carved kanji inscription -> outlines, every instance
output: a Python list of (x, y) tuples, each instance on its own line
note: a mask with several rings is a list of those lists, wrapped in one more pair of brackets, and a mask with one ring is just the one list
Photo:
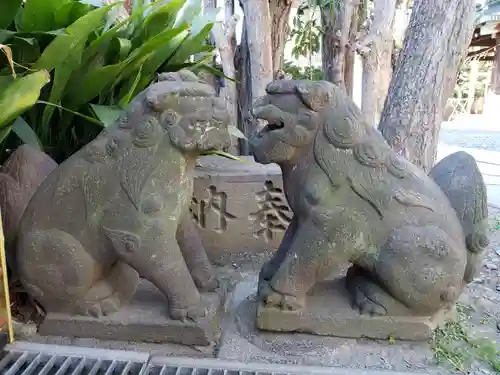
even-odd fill
[(264, 190), (258, 192), (256, 195), (258, 210), (250, 215), (251, 218), (258, 228), (254, 233), (255, 238), (263, 238), (266, 242), (272, 240), (277, 232), (285, 231), (291, 220), (292, 214), (289, 208), (286, 204), (282, 189), (274, 187), (273, 182), (269, 180), (265, 182)]

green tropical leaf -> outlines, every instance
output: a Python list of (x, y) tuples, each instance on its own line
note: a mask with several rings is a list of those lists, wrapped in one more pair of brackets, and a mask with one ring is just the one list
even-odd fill
[(202, 12), (203, 6), (202, 0), (187, 0), (181, 10), (178, 12), (176, 20), (173, 27), (178, 27), (184, 24), (189, 23), (197, 16)]
[(33, 147), (38, 150), (43, 151), (43, 147), (36, 133), (24, 119), (20, 115), (14, 122), (12, 126), (12, 130), (18, 137), (22, 142), (27, 144)]
[(105, 89), (111, 87), (126, 65), (127, 61), (124, 61), (117, 64), (107, 66), (95, 69), (89, 72), (81, 83), (81, 86), (70, 85), (66, 97), (65, 103), (71, 108), (77, 109), (89, 102), (101, 93)]
[(117, 106), (108, 106), (102, 105), (90, 104), (91, 108), (95, 115), (103, 125), (105, 128), (111, 125), (122, 115), (124, 111), (121, 107)]
[(65, 3), (67, 3), (71, 0), (27, 0), (23, 9), (22, 30), (26, 32), (39, 31), (44, 31), (53, 30), (55, 22), (54, 15), (59, 7)]
[(118, 96), (122, 99), (120, 99), (119, 104), (122, 108), (129, 104), (132, 99), (133, 99), (135, 91), (140, 80), (142, 72), (142, 65), (141, 67), (137, 73), (135, 78), (132, 83), (131, 87), (127, 88), (127, 90), (121, 95)]
[(81, 1), (72, 1), (64, 4), (58, 7), (54, 14), (54, 28), (63, 28), (70, 25), (90, 11), (92, 8), (90, 5), (82, 3)]
[(167, 4), (151, 10), (144, 20), (141, 31), (137, 37), (136, 43), (139, 43), (148, 39), (173, 26), (178, 12), (185, 4), (187, 0), (170, 0)]
[(151, 55), (144, 63), (142, 67), (142, 76), (140, 81), (136, 88), (135, 94), (143, 90), (156, 76), (156, 71), (166, 63), (168, 64), (168, 61), (179, 47), (188, 34), (187, 27), (183, 32), (172, 38), (162, 46), (160, 47), (154, 52)]
[[(59, 103), (63, 96), (69, 80), (74, 70), (75, 70), (80, 66), (83, 52), (85, 45), (85, 40), (81, 40), (71, 51), (67, 58), (55, 67), (53, 83), (48, 101), (52, 103)], [(48, 125), (55, 108), (52, 106), (46, 106), (43, 112), (42, 121), (41, 125), (44, 127)]]
[(176, 64), (185, 62), (191, 56), (199, 52), (203, 49), (204, 43), (207, 39), (213, 27), (213, 22), (203, 27), (199, 33), (195, 35), (191, 35), (184, 40), (184, 41), (179, 47), (169, 61), (169, 63)]
[(14, 31), (6, 30), (4, 29), (0, 29), (0, 43), (6, 43), (10, 38), (16, 34)]
[(4, 91), (0, 93), (0, 128), (8, 126), (19, 116), (34, 105), (40, 96), (40, 91), (50, 80), (50, 74), (46, 71), (42, 70), (34, 73), (28, 74), (20, 78), (15, 79)]
[(95, 125), (103, 126), (103, 125), (100, 121), (89, 116), (87, 116), (81, 113), (72, 110), (57, 104), (41, 100), (37, 100), (35, 104), (42, 104), (55, 107), (62, 110), (67, 112), (85, 119), (92, 123), (97, 124)]
[(111, 8), (121, 3), (114, 3), (107, 6), (93, 10), (77, 20), (66, 29), (67, 35), (59, 35), (47, 46), (41, 56), (34, 64), (33, 69), (44, 69), (50, 72), (58, 65), (67, 58), (71, 51), (79, 45), (82, 41), (86, 41), (91, 33), (98, 29), (102, 26), (104, 18)]
[(21, 6), (22, 0), (2, 0), (2, 9), (0, 13), (0, 29), (5, 29), (11, 25), (14, 21), (16, 15)]

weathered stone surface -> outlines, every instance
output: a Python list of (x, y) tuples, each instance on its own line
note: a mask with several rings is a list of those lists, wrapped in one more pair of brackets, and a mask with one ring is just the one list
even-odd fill
[(0, 208), (2, 212), (3, 220), (3, 225), (7, 252), (8, 252), (17, 232), (20, 220), (28, 202), (44, 179), (57, 167), (57, 163), (53, 160), (45, 153), (36, 149), (29, 145), (25, 144), (17, 148), (0, 168)]
[[(440, 311), (454, 305), (467, 282), (472, 279), (481, 261), (481, 255), (488, 243), (487, 229), (484, 223), (487, 218), (486, 189), (475, 160), (468, 154), (453, 157), (446, 168), (462, 168), (459, 174), (439, 172), (436, 180), (392, 150), (378, 131), (365, 121), (361, 112), (343, 90), (328, 82), (282, 80), (269, 83), (266, 95), (254, 104), (254, 116), (268, 121), (268, 125), (249, 139), (255, 160), (264, 164), (277, 163), (282, 169), (285, 194), (294, 215), (277, 252), (261, 269), (258, 296), (270, 311), (258, 318), (269, 329), (273, 329), (272, 318), (278, 327), (295, 330), (299, 320), (286, 320), (293, 314), (309, 313), (306, 295), (315, 285), (327, 280), (341, 264), (351, 263), (346, 275), (346, 288), (353, 306), (363, 314), (392, 317), (401, 315), (400, 306), (405, 305), (414, 316), (434, 316)], [(458, 195), (442, 192), (460, 185), (468, 188)], [(327, 319), (327, 309), (324, 304), (321, 314), (315, 311), (319, 319)], [(337, 330), (334, 320), (330, 320), (330, 332)], [(324, 326), (314, 328), (317, 332), (329, 330)]]
[(42, 336), (60, 336), (72, 338), (81, 338), (158, 343), (175, 343), (193, 346), (207, 346), (215, 344), (219, 337), (219, 325), (221, 310), (221, 304), (220, 297), (215, 293), (202, 293), (202, 298), (206, 300), (207, 314), (195, 322), (183, 322), (168, 318), (168, 302), (162, 294), (153, 285), (146, 281), (142, 281), (131, 303), (120, 310), (105, 317), (97, 318), (86, 316), (79, 316), (57, 313), (49, 313), (40, 326), (38, 332)]
[(346, 280), (336, 280), (335, 282), (318, 284), (310, 291), (306, 299), (306, 305), (303, 309), (295, 311), (283, 311), (274, 307), (268, 307), (259, 300), (257, 310), (257, 327), (263, 330), (274, 331), (311, 333), (318, 335), (358, 338), (387, 339), (391, 337), (395, 339), (406, 340), (425, 340), (432, 337), (433, 330), (446, 321), (455, 317), (455, 308), (448, 308), (438, 311), (432, 316), (414, 316), (410, 310), (401, 307), (400, 314), (393, 313), (389, 316), (374, 316), (364, 315), (351, 308), (350, 297), (342, 284)]
[(155, 285), (168, 300), (170, 318), (181, 321), (201, 321), (213, 303), (200, 297), (200, 291), (212, 291), (217, 288), (217, 280), (189, 215), (196, 158), (206, 152), (229, 147), (228, 119), (223, 99), (216, 97), (213, 89), (189, 71), (161, 74), (158, 80), (135, 98), (121, 117), (94, 140), (69, 158), (44, 180), (27, 206), (20, 224), (16, 248), (20, 278), (27, 292), (42, 305), (46, 312), (99, 317), (110, 315), (127, 305), (134, 295), (141, 276)]
[(214, 259), (226, 253), (249, 252), (259, 252), (276, 249), (279, 245), (291, 217), (291, 212), (283, 194), (281, 172), (277, 165), (263, 165), (254, 162), (253, 157), (240, 156), (244, 163), (215, 156), (206, 156), (201, 158), (195, 172), (194, 195), (190, 209), (208, 255)]

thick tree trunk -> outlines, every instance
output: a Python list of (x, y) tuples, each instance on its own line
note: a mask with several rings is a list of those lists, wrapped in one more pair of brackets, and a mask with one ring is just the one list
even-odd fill
[(379, 121), (391, 79), (392, 72), (393, 27), (396, 8), (396, 0), (374, 0), (374, 16), (367, 35), (358, 43), (358, 52), (363, 56), (362, 106), (362, 110), (368, 122), (375, 126)]
[[(259, 97), (265, 95), (265, 89), (268, 83), (273, 80), (273, 66), (271, 48), (271, 33), (269, 4), (269, 0), (240, 0), (244, 13), (244, 22), (246, 29), (246, 40), (249, 53), (247, 57), (250, 63), (251, 103)], [(247, 131), (246, 136), (261, 126), (257, 120), (250, 117), (252, 123)]]
[[(234, 56), (233, 41), (235, 34), (236, 25), (239, 18), (235, 13), (234, 15), (231, 8), (229, 8), (232, 4), (226, 4), (225, 20), (224, 23), (216, 23), (212, 30), (213, 37), (219, 52), (224, 75), (229, 78), (234, 79), (236, 78)], [(237, 106), (237, 102), (238, 100), (236, 83), (227, 79), (224, 79), (224, 87), (221, 88), (220, 96), (225, 98), (227, 103), (229, 117), (232, 125), (236, 127), (238, 123)], [(235, 141), (231, 150), (234, 153), (238, 153), (238, 148)]]
[(344, 80), (346, 51), (349, 40), (349, 33), (353, 12), (356, 5), (355, 0), (339, 0), (330, 5), (322, 7), (321, 12), (322, 25), (324, 30), (322, 40), (322, 63), (325, 79), (341, 87), (345, 88), (345, 84)]
[(282, 68), (285, 44), (287, 36), (289, 33), (289, 25), (288, 23), (290, 15), (290, 11), (292, 6), (292, 0), (268, 0), (269, 2), (270, 17), (271, 23), (271, 45), (273, 68), (273, 77), (275, 78), (278, 71)]
[(393, 77), (382, 114), (379, 129), (390, 145), (400, 154), (404, 155), (412, 162), (421, 167), (427, 172), (432, 168), (436, 156), (438, 135), (445, 105), (455, 85), (458, 69), (466, 54), (466, 51), (472, 37), (475, 8), (475, 0), (414, 0), (412, 12), (399, 62)]
[[(247, 31), (246, 25), (244, 22), (243, 25), (240, 44), (235, 51), (235, 63), (237, 80), (238, 104), (238, 127), (245, 135), (249, 135), (255, 127), (254, 126), (253, 119), (250, 113), (250, 108), (252, 100), (251, 71), (249, 55), (249, 50), (247, 40)], [(241, 155), (249, 155), (249, 146), (247, 141), (243, 139), (239, 140), (240, 151)]]
[(347, 94), (352, 98), (353, 97), (354, 81), (354, 65), (356, 52), (354, 46), (359, 30), (359, 26), (363, 21), (363, 14), (361, 4), (362, 0), (353, 10), (350, 26), (348, 40), (348, 45), (346, 49), (344, 65), (344, 81)]

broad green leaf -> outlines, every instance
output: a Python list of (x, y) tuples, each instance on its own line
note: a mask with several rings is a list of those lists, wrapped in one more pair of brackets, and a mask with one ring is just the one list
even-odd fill
[(123, 109), (118, 106), (108, 106), (102, 105), (90, 104), (91, 107), (95, 115), (100, 121), (105, 128), (113, 124), (124, 111)]
[(206, 25), (211, 24), (218, 22), (217, 19), (218, 14), (221, 12), (221, 8), (208, 8), (203, 10), (203, 14), (198, 14), (191, 22), (191, 27), (190, 32), (191, 30), (192, 35), (196, 35), (200, 33)]
[(178, 27), (183, 24), (189, 23), (198, 15), (202, 12), (203, 6), (202, 0), (187, 0), (182, 9), (178, 12), (176, 20), (173, 27)]
[(169, 61), (169, 63), (175, 64), (184, 62), (191, 56), (201, 51), (205, 44), (204, 42), (208, 37), (213, 26), (213, 24), (207, 24), (202, 30), (202, 31), (195, 35), (190, 35), (179, 47)]
[(14, 31), (6, 30), (4, 29), (0, 29), (0, 43), (6, 43), (10, 38), (16, 34)]
[(0, 14), (0, 29), (5, 29), (12, 24), (18, 11), (21, 6), (22, 0), (2, 0), (2, 6)]
[(14, 61), (18, 62), (20, 67), (21, 66), (26, 69), (40, 57), (40, 48), (38, 42), (36, 38), (22, 37), (16, 34), (10, 41), (12, 48)]
[(125, 67), (126, 61), (116, 64), (110, 65), (90, 71), (82, 82), (80, 86), (70, 86), (67, 95), (67, 105), (68, 107), (77, 109), (83, 105), (89, 102), (101, 93), (105, 89), (110, 87), (116, 80), (116, 79)]
[(135, 71), (138, 71), (144, 63), (154, 52), (163, 47), (173, 39), (187, 34), (188, 25), (183, 25), (183, 26), (176, 28), (165, 30), (147, 41), (141, 46), (133, 51), (128, 58), (127, 66), (120, 76), (121, 78), (128, 77)]
[(172, 27), (176, 19), (176, 15), (186, 2), (186, 0), (171, 0), (165, 5), (158, 7), (152, 8), (151, 11), (145, 19), (143, 23), (141, 32), (134, 41), (136, 45), (150, 38), (167, 29)]
[(20, 115), (14, 122), (12, 126), (12, 130), (19, 138), (23, 142), (41, 151), (43, 150), (42, 145), (36, 133), (24, 119)]
[(137, 86), (135, 94), (141, 91), (155, 78), (157, 70), (166, 63), (167, 63), (172, 56), (179, 47), (188, 34), (188, 30), (184, 30), (183, 32), (172, 38), (152, 54), (144, 63), (142, 67), (142, 75), (141, 80)]
[(38, 99), (40, 94), (40, 90), (51, 80), (48, 71), (42, 70), (24, 76), (13, 81), (0, 95), (0, 128), (7, 126), (24, 112), (32, 107)]
[(119, 3), (114, 3), (107, 6), (93, 10), (77, 20), (66, 29), (67, 35), (59, 35), (47, 46), (41, 56), (34, 65), (32, 69), (44, 69), (50, 71), (54, 69), (59, 63), (67, 58), (73, 48), (77, 47), (80, 42), (88, 39), (89, 34), (100, 28), (105, 17), (108, 11)]
[[(67, 58), (54, 68), (54, 77), (49, 99), (48, 101), (52, 103), (59, 103), (63, 96), (69, 80), (74, 70), (80, 66), (82, 57), (83, 50), (85, 46), (85, 40), (81, 40), (70, 52)], [(54, 111), (54, 106), (48, 106), (44, 108), (41, 125), (46, 126), (48, 125)]]
[(103, 125), (100, 121), (93, 118), (67, 108), (57, 104), (44, 101), (40, 100), (39, 100), (35, 102), (37, 103), (35, 104), (43, 104), (51, 106), (53, 106), (67, 112), (85, 119), (94, 124), (101, 126)]
[(106, 60), (107, 64), (115, 64), (122, 61), (126, 59), (130, 52), (132, 48), (132, 44), (130, 40), (123, 38), (114, 38), (110, 43), (107, 49)]
[[(110, 42), (113, 38), (117, 37), (120, 31), (134, 20), (141, 17), (143, 15), (140, 13), (134, 13), (126, 19), (120, 22), (114, 26), (110, 29), (102, 33), (99, 37), (94, 40), (86, 50), (83, 60), (83, 64), (88, 64), (99, 52), (100, 48)], [(146, 9), (154, 5), (155, 3), (148, 5), (141, 9)]]
[(26, 32), (39, 31), (46, 31), (54, 29), (55, 21), (54, 16), (58, 8), (65, 3), (67, 3), (71, 0), (27, 0), (24, 6), (23, 11), (22, 30)]
[(12, 55), (12, 51), (10, 47), (6, 45), (0, 44), (0, 50), (4, 53), (6, 57), (11, 70), (12, 75), (15, 79), (16, 78), (16, 74), (14, 66), (13, 56)]
[(142, 70), (142, 65), (141, 67), (137, 73), (135, 78), (132, 83), (131, 87), (126, 87), (126, 91), (122, 94), (120, 92), (119, 98), (121, 98), (119, 102), (120, 107), (124, 107), (129, 104), (132, 99), (133, 99), (136, 88), (140, 81)]
[(66, 27), (82, 17), (92, 9), (92, 7), (79, 1), (73, 1), (64, 4), (56, 9), (54, 16), (54, 28), (62, 28)]

